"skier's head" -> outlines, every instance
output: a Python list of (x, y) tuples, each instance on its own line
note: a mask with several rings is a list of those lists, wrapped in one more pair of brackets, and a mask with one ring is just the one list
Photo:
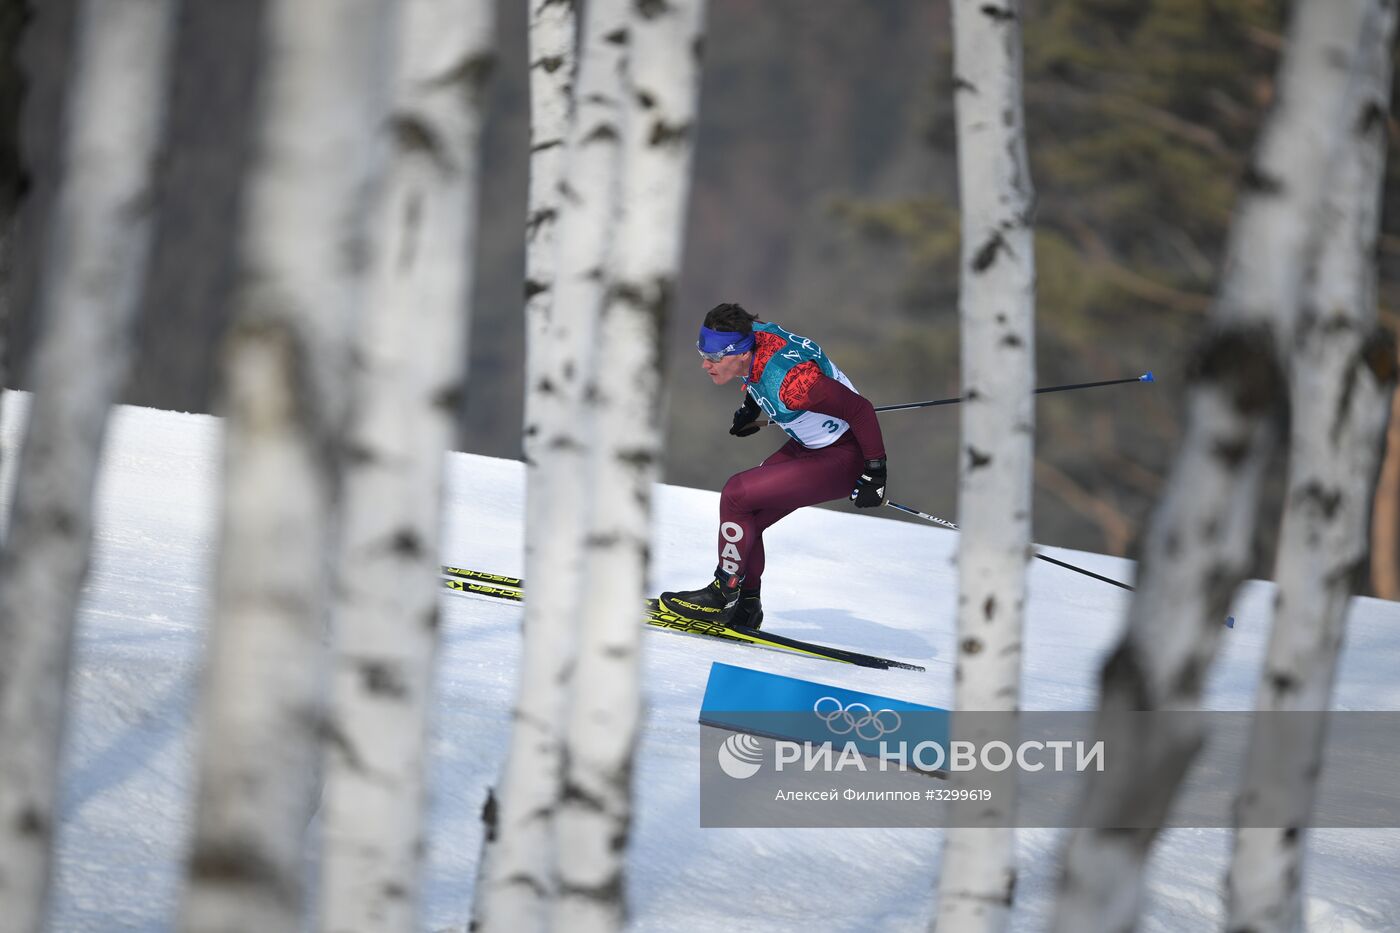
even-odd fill
[(701, 356), (702, 366), (715, 384), (723, 384), (748, 373), (752, 359), (752, 352), (755, 341), (751, 325), (759, 319), (736, 303), (722, 303), (711, 309), (706, 315), (697, 340), (697, 348)]

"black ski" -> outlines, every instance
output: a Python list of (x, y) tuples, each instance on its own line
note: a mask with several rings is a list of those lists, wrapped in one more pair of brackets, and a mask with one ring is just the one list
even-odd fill
[[(716, 623), (688, 619), (668, 612), (654, 598), (645, 602), (643, 619), (648, 625), (668, 631), (691, 635), (716, 638), (725, 641), (867, 667), (882, 669), (894, 668), (921, 671), (926, 668), (908, 663), (791, 638), (771, 632), (732, 628)], [(518, 602), (523, 600), (523, 579), (456, 567), (443, 567), (445, 587), (457, 592)]]

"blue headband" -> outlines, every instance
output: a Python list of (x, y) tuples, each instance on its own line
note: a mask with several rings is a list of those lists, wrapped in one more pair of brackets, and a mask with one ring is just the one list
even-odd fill
[(732, 355), (745, 352), (754, 346), (755, 339), (752, 333), (746, 335), (740, 332), (717, 331), (701, 325), (697, 347), (702, 353), (722, 353), (726, 355)]

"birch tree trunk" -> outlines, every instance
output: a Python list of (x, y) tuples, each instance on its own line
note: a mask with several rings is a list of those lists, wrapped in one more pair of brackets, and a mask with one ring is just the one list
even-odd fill
[[(953, 734), (980, 744), (997, 737), (1015, 718), (978, 715), (985, 713), (1018, 711), (1027, 562), (1030, 556), (1034, 426), (1034, 244), (1031, 220), (1034, 194), (1026, 153), (1022, 101), (1020, 6), (1019, 0), (956, 0), (952, 6), (960, 199), (962, 220), (960, 325), (964, 395), (958, 512), (964, 530), (959, 545), (958, 653)], [(1015, 882), (1014, 831), (1006, 825), (1014, 806), (1014, 776), (993, 792), (993, 805), (977, 805), (991, 825), (949, 828), (943, 855), (935, 928), (945, 931), (1001, 931), (1010, 917)]]
[(338, 493), (337, 448), (343, 441), (350, 333), (356, 324), (366, 254), (363, 219), (374, 134), (383, 113), (385, 46), (393, 31), (379, 0), (307, 0), (268, 6), (262, 120), (255, 149), (241, 249), (243, 266), (231, 329), (223, 349), (226, 417), (222, 534), (202, 712), (195, 828), (180, 926), (186, 931), (298, 931), (303, 921), (303, 842), (314, 808), (324, 707), (331, 531)]
[(595, 356), (607, 363), (597, 368), (587, 397), (593, 400), (595, 424), (589, 458), (592, 511), (583, 564), (588, 596), (583, 600), (578, 662), (573, 673), (567, 725), (563, 798), (559, 813), (559, 893), (553, 928), (592, 933), (622, 929), (625, 919), (624, 871), (631, 820), (632, 757), (641, 716), (639, 604), (644, 596), (649, 567), (652, 488), (658, 479), (664, 438), (662, 349), (681, 258), (699, 86), (704, 0), (679, 0), (670, 4), (630, 4), (628, 80), (621, 103), (623, 134), (623, 210), (612, 279), (601, 319)]
[(547, 919), (548, 902), (555, 896), (554, 832), (561, 791), (566, 676), (576, 654), (576, 620), (583, 604), (582, 555), (590, 490), (584, 477), (592, 427), (583, 399), (593, 366), (594, 337), (610, 271), (608, 265), (620, 207), (620, 104), (627, 38), (626, 0), (597, 0), (586, 7), (574, 120), (571, 126), (559, 202), (557, 267), (551, 318), (541, 351), (539, 377), (527, 387), (536, 421), (525, 428), (540, 456), (527, 464), (526, 576), (532, 587), (525, 603), (521, 671), (511, 744), (503, 773), (497, 824), (488, 825), (475, 906), (476, 927), (486, 933), (540, 929)]
[[(528, 34), (530, 97), (530, 152), (524, 293), (525, 307), (525, 386), (535, 386), (544, 373), (544, 350), (550, 325), (557, 253), (557, 230), (568, 133), (573, 113), (573, 87), (577, 70), (577, 15), (574, 0), (531, 0)], [(537, 402), (542, 393), (526, 390), (522, 449), (527, 463), (539, 459)]]
[(465, 372), (483, 86), (491, 63), (492, 7), (459, 0), (409, 0), (404, 4), (392, 116), (393, 148), (385, 189), (376, 207), (374, 229), (381, 239), (373, 254), (366, 311), (354, 364), (341, 556), (337, 569), (337, 649), (334, 667), (334, 706), (327, 750), (321, 926), (326, 931), (417, 931), (419, 878), (426, 842), (423, 830), (428, 723), (438, 631), (439, 549), (444, 454), (453, 446)]
[(1300, 317), (1290, 373), (1291, 429), (1288, 484), (1275, 574), (1279, 592), (1257, 708), (1266, 718), (1255, 722), (1238, 810), (1241, 823), (1228, 876), (1228, 928), (1281, 933), (1303, 929), (1302, 879), (1303, 827), (1312, 811), (1324, 740), (1322, 716), (1269, 717), (1268, 713), (1328, 710), (1349, 599), (1358, 576), (1364, 574), (1371, 498), (1395, 376), (1396, 352), (1393, 336), (1376, 325), (1376, 257), (1391, 79), (1390, 49), (1395, 27), (1395, 6), (1386, 0), (1369, 0), (1373, 11), (1360, 54), (1360, 87), (1349, 111), (1347, 132), (1323, 214), (1320, 256)]
[(173, 0), (90, 0), (80, 5), (66, 122), (66, 172), (57, 200), (39, 302), (44, 326), (33, 371), (34, 395), (18, 470), (9, 533), (0, 563), (0, 844), (0, 931), (36, 931), (42, 923), (48, 886), (67, 686), (79, 596), (91, 551), (93, 496), (109, 410), (129, 367), (135, 315), (153, 231), (150, 191), (164, 117), (174, 9)]
[[(1120, 728), (1130, 710), (1197, 709), (1229, 601), (1247, 569), (1255, 539), (1262, 475), (1275, 449), (1287, 392), (1280, 349), (1291, 346), (1306, 264), (1316, 237), (1313, 220), (1320, 206), (1350, 100), (1354, 62), (1370, 0), (1296, 4), (1279, 78), (1275, 109), (1266, 122), (1231, 232), (1222, 284), (1209, 329), (1192, 362), (1185, 433), (1163, 497), (1150, 522), (1125, 636), (1103, 667), (1099, 721), (1103, 728)], [(1063, 933), (1131, 929), (1139, 910), (1143, 869), (1156, 829), (1105, 829), (1135, 820), (1135, 825), (1161, 825), (1177, 786), (1203, 739), (1195, 719), (1191, 724), (1133, 732), (1114, 746), (1114, 756), (1132, 767), (1090, 774), (1082, 812), (1087, 827), (1074, 832), (1065, 856), (1055, 928)]]

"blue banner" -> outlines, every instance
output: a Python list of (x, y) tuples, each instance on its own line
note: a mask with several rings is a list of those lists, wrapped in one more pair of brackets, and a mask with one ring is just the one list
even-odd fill
[(712, 664), (699, 719), (702, 724), (771, 738), (812, 743), (853, 743), (861, 754), (877, 757), (907, 742), (907, 749), (922, 743), (934, 742), (946, 752), (950, 712), (936, 707), (716, 662)]

